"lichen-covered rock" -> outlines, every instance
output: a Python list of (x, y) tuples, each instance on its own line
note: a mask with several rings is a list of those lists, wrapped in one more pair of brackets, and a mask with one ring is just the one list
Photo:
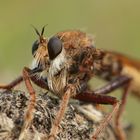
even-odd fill
[[(21, 91), (7, 91), (5, 92), (1, 92), (0, 95), (0, 140), (17, 140), (20, 133), (23, 122), (24, 114), (27, 108), (27, 107), (29, 100), (29, 96), (26, 95), (29, 95)], [(99, 117), (97, 114), (98, 122), (96, 119), (92, 121), (86, 115), (79, 110), (79, 103), (75, 102), (68, 105), (67, 110), (59, 128), (59, 131), (56, 139), (59, 140), (89, 140), (95, 129), (98, 125), (100, 123), (99, 118), (100, 114)], [(46, 94), (39, 94), (41, 95), (37, 95), (37, 100), (34, 114), (34, 118), (29, 129), (28, 130), (25, 134), (24, 139), (27, 140), (46, 140), (51, 128), (52, 124), (53, 121), (58, 111), (61, 100), (60, 99), (49, 96)], [(110, 124), (100, 135), (99, 140), (116, 140), (116, 139), (113, 128)], [(96, 112), (100, 113), (102, 117), (104, 117), (102, 113), (98, 111), (93, 108)], [(94, 117), (96, 117), (96, 113), (95, 112)], [(81, 104), (80, 107), (82, 107)]]

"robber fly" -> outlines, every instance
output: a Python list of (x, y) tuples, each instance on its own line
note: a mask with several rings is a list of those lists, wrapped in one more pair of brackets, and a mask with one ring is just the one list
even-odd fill
[[(35, 92), (30, 81), (32, 81), (37, 85), (50, 91), (54, 94), (62, 99), (60, 107), (51, 129), (49, 140), (55, 139), (55, 137), (57, 134), (58, 127), (64, 115), (69, 99), (72, 98), (78, 99), (83, 101), (90, 102), (97, 104), (106, 104), (113, 105), (113, 109), (99, 126), (93, 134), (92, 139), (96, 139), (99, 134), (108, 123), (114, 113), (118, 111), (116, 119), (116, 126), (118, 137), (121, 140), (125, 139), (124, 133), (122, 133), (119, 121), (120, 116), (122, 113), (125, 104), (126, 96), (128, 92), (128, 89), (134, 92), (135, 86), (139, 84), (139, 83), (134, 75), (127, 71), (132, 70), (136, 72), (135, 74), (139, 75), (137, 63), (135, 61), (127, 59), (127, 58), (119, 54), (111, 52), (104, 51), (96, 48), (92, 39), (92, 37), (85, 33), (78, 30), (75, 30), (60, 32), (56, 34), (50, 38), (45, 38), (43, 35), (45, 26), (43, 27), (41, 33), (35, 28), (34, 28), (36, 32), (39, 37), (39, 39), (35, 41), (32, 47), (33, 63), (33, 68), (31, 69), (24, 67), (22, 76), (20, 76), (16, 79), (7, 85), (1, 85), (0, 88), (6, 89), (10, 89), (14, 87), (22, 81), (25, 81), (26, 86), (30, 94), (30, 101), (25, 117), (23, 127), (21, 132), (20, 139), (22, 139), (24, 132), (29, 126), (33, 117), (33, 112), (35, 105)], [(95, 74), (111, 82), (101, 88), (94, 91), (90, 90), (87, 84), (88, 82)], [(117, 98), (105, 95), (109, 93), (115, 89), (120, 87), (124, 87), (124, 93), (122, 99), (122, 103), (120, 108), (118, 112), (119, 104)]]

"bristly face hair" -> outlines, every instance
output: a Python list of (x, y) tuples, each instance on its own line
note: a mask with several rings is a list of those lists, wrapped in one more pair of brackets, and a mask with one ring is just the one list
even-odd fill
[[(33, 26), (37, 35), (39, 36), (39, 40), (36, 40), (33, 45), (32, 48), (32, 54), (34, 57), (33, 64), (33, 68), (41, 68), (42, 70), (41, 74), (40, 72), (40, 78), (41, 76), (44, 80), (45, 79), (47, 78), (49, 89), (54, 93), (59, 94), (64, 92), (62, 91), (66, 85), (66, 62), (65, 49), (63, 49), (63, 44), (61, 40), (58, 37), (54, 36), (49, 39), (49, 41), (45, 38), (43, 36), (45, 26), (42, 28), (41, 35), (38, 30)], [(58, 74), (60, 76), (55, 76)]]
[(48, 57), (47, 44), (48, 43), (47, 39), (43, 36), (46, 25), (42, 28), (42, 30), (40, 34), (39, 31), (33, 26), (32, 26), (34, 29), (36, 33), (39, 37), (39, 39), (34, 42), (32, 46), (32, 55), (34, 56), (33, 65), (32, 63), (33, 67), (34, 68), (38, 67), (44, 69), (46, 64), (46, 57)]
[[(50, 61), (53, 61), (62, 51), (62, 42), (58, 37), (54, 37), (56, 36), (50, 38), (49, 41), (45, 38), (44, 38), (43, 34), (45, 29), (45, 26), (42, 28), (41, 35), (38, 30), (33, 26), (33, 29), (34, 27), (36, 33), (39, 37), (39, 40), (37, 40), (33, 43), (32, 50), (32, 54), (34, 57), (35, 58), (33, 62), (33, 67), (42, 67), (43, 69), (47, 66), (45, 65), (49, 65)], [(59, 60), (59, 57), (58, 58)]]

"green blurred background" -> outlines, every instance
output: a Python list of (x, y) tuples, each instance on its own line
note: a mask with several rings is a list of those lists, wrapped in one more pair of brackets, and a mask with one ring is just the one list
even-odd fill
[[(117, 51), (139, 59), (140, 59), (140, 0), (119, 0), (115, 1), (111, 0), (60, 0), (37, 0), (39, 1), (31, 0), (26, 0), (22, 1), (16, 0), (8, 1), (10, 0), (1, 0), (0, 3), (0, 78), (1, 83), (10, 81), (11, 80), (21, 73), (23, 66), (30, 66), (32, 58), (31, 53), (31, 47), (33, 43), (37, 37), (33, 29), (30, 25), (32, 24), (40, 30), (44, 24), (49, 24), (46, 28), (45, 35), (50, 36), (60, 31), (70, 29), (81, 29), (81, 30), (95, 35), (96, 41), (96, 47), (101, 48)], [(140, 135), (139, 131), (140, 129), (140, 113), (138, 109), (140, 106), (139, 101), (130, 97), (127, 105), (127, 110), (125, 114), (125, 118), (134, 124), (135, 129), (132, 140), (140, 140)], [(120, 94), (116, 92), (113, 94)]]

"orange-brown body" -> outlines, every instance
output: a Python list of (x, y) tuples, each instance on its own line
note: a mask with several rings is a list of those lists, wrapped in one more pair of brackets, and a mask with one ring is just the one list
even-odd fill
[[(115, 59), (119, 62), (121, 68), (119, 69), (121, 69), (120, 74), (123, 75), (127, 76), (131, 78), (132, 78), (131, 84), (130, 85), (130, 89), (131, 93), (134, 93), (131, 95), (134, 95), (140, 98), (140, 61), (136, 60), (133, 59), (124, 55), (118, 53), (112, 52), (106, 52), (108, 53)], [(113, 66), (113, 63), (112, 64)]]
[[(94, 41), (91, 36), (85, 33), (78, 30), (70, 30), (72, 31), (68, 31), (60, 32), (54, 35), (55, 36), (59, 38), (62, 42), (65, 50), (65, 57), (67, 60), (65, 61), (67, 69), (67, 79), (71, 79), (77, 77), (82, 81), (87, 81), (94, 75), (95, 75), (108, 81), (110, 81), (115, 78), (121, 75), (124, 75), (129, 77), (132, 78), (131, 87), (131, 92), (135, 95), (139, 97), (140, 97), (140, 65), (139, 61), (130, 58), (126, 56), (119, 53), (106, 51), (107, 50), (101, 50), (94, 47)], [(44, 47), (40, 47), (37, 52), (39, 52), (38, 54), (42, 57), (42, 61), (41, 63), (45, 65), (45, 68), (41, 75), (47, 77), (48, 69), (48, 60), (49, 60), (48, 56), (48, 52), (46, 48), (43, 44), (42, 46)], [(55, 84), (59, 86), (55, 86), (57, 89), (61, 87), (61, 82), (60, 84), (61, 79), (57, 79), (55, 83)], [(47, 46), (48, 41), (47, 40), (45, 46)], [(59, 74), (61, 73), (59, 70)]]
[[(92, 58), (87, 52), (86, 58), (84, 59), (85, 61), (78, 66), (80, 66), (79, 71), (86, 71), (86, 74), (88, 78), (94, 74), (98, 74), (96, 75), (100, 77), (109, 80), (113, 79), (118, 76), (123, 75), (127, 76), (131, 78), (132, 78), (131, 86), (130, 88), (132, 93), (137, 96), (140, 97), (140, 61), (136, 60), (119, 53), (106, 51), (107, 50), (102, 50), (94, 48), (95, 49), (89, 50), (91, 56), (92, 54)], [(79, 51), (86, 49), (84, 48), (89, 49), (86, 47), (92, 46), (95, 44), (94, 43), (91, 36), (89, 36), (85, 33), (78, 31), (68, 31), (66, 32), (61, 32), (56, 35), (61, 38), (64, 44), (64, 48), (66, 49), (68, 53), (72, 52), (72, 57), (76, 56), (75, 55), (76, 52), (78, 54), (82, 53), (77, 51), (77, 47)], [(74, 52), (73, 49), (75, 49), (75, 50)], [(90, 51), (92, 51), (94, 52), (90, 52)]]

